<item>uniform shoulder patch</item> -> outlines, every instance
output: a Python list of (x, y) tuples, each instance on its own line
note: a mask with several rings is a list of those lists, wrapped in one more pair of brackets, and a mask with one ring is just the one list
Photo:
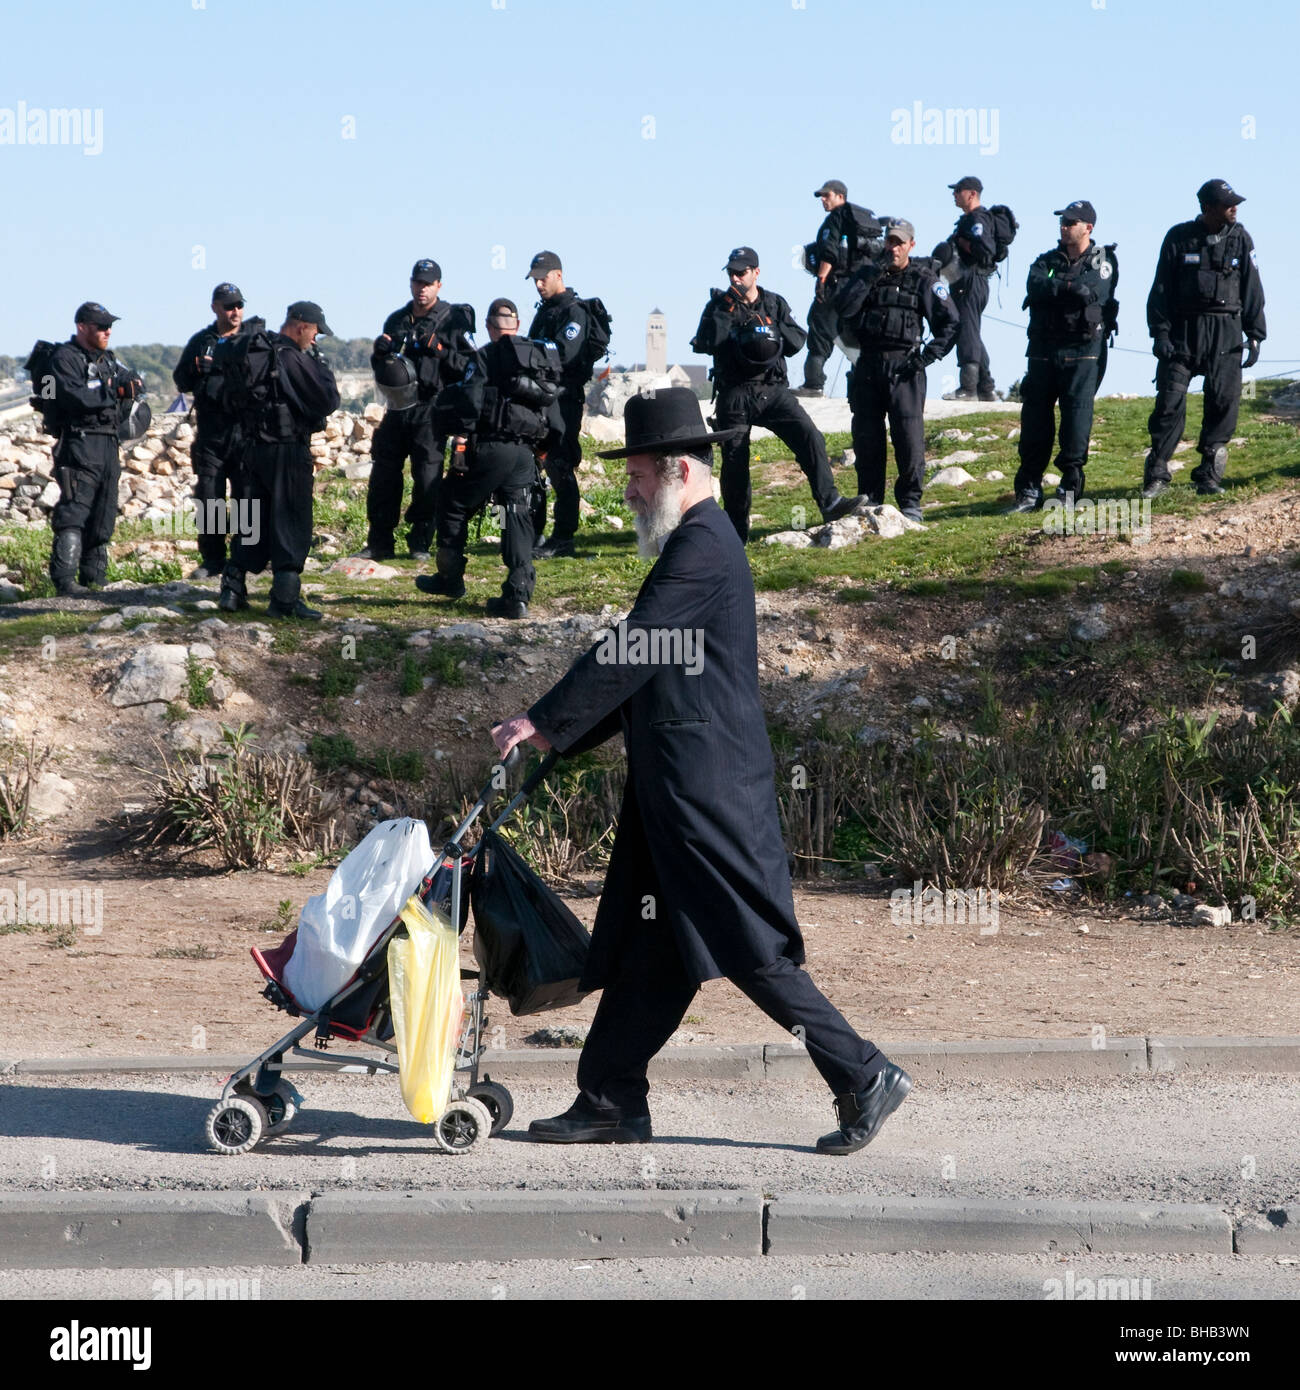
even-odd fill
[(940, 299), (947, 300), (950, 296), (949, 288), (943, 280), (936, 280), (933, 286), (933, 292), (936, 297)]
[(581, 333), (581, 326), (575, 321), (570, 321), (565, 328), (564, 333), (566, 340), (573, 340)]
[(473, 350), (477, 350), (477, 346), (473, 332), (465, 331), (463, 334), (463, 341)]
[(1252, 265), (1257, 266), (1258, 265), (1257, 258), (1257, 254), (1255, 250), (1251, 249), (1249, 256)]
[(976, 236), (983, 236), (984, 224), (979, 221), (975, 221), (970, 228), (971, 235)]
[(1098, 268), (1098, 273), (1102, 279), (1109, 279), (1113, 273), (1112, 267), (1109, 260), (1103, 259)]

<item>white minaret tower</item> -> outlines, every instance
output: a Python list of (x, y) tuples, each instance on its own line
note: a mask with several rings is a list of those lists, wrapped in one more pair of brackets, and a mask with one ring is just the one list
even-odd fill
[(666, 319), (657, 307), (647, 319), (645, 364), (647, 373), (657, 376), (665, 375), (668, 369), (666, 331)]

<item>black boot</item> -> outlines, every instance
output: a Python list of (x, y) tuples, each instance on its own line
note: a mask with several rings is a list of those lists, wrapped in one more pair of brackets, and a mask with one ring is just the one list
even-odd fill
[(221, 611), (233, 612), (249, 607), (245, 579), (245, 572), (232, 563), (227, 563), (222, 573), (222, 583), (217, 605)]
[(86, 597), (91, 592), (76, 580), (82, 562), (82, 533), (80, 529), (68, 528), (55, 531), (50, 561), (49, 572), (57, 595), (61, 597)]
[(1190, 480), (1200, 495), (1217, 495), (1224, 491), (1221, 482), (1226, 468), (1227, 452), (1226, 445), (1203, 451), (1201, 465), (1190, 474)]
[(1142, 498), (1149, 499), (1155, 498), (1167, 490), (1170, 480), (1168, 461), (1159, 458), (1153, 450), (1147, 454), (1144, 466), (1144, 480), (1141, 494)]
[(845, 497), (838, 494), (822, 514), (822, 523), (829, 523), (851, 514), (862, 504), (864, 500), (862, 496)]
[(108, 563), (108, 546), (102, 544), (88, 549), (83, 548), (79, 577), (82, 584), (94, 588), (102, 587), (106, 580)]
[(960, 370), (960, 383), (958, 389), (943, 396), (944, 400), (956, 401), (965, 400), (978, 400), (979, 396), (978, 386), (980, 369), (977, 364), (965, 364)]
[(324, 617), (322, 611), (310, 609), (301, 599), (301, 577), (296, 571), (281, 570), (274, 572), (267, 611), (269, 616), (284, 618), (290, 617), (314, 621), (320, 620)]

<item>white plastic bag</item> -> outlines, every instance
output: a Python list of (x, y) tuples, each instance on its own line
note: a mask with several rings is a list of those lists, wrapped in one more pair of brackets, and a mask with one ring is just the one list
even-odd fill
[(309, 899), (302, 909), (294, 951), (285, 969), (283, 979), (300, 1006), (309, 1011), (322, 1007), (348, 981), (383, 930), (393, 921), (432, 865), (433, 853), (425, 822), (405, 817), (379, 824), (339, 864), (324, 892)]

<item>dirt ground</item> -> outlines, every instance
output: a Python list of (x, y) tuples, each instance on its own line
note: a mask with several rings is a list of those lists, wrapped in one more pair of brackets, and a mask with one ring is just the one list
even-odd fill
[[(1125, 913), (1106, 918), (1064, 906), (1000, 908), (996, 931), (982, 934), (979, 922), (945, 925), (891, 921), (891, 903), (880, 889), (830, 888), (795, 892), (813, 976), (857, 1028), (878, 1041), (1089, 1037), (1098, 1025), (1109, 1035), (1300, 1035), (1300, 991), (1294, 938), (1243, 925), (1186, 928)], [(292, 899), (294, 918), (305, 897), (324, 888), (327, 869), (302, 878), (268, 872), (157, 877), (145, 866), (131, 878), (42, 852), (33, 844), (0, 860), (4, 882), (24, 881), (29, 898), (41, 885), (102, 891), (102, 932), (92, 936), (82, 927), (72, 948), (60, 948), (41, 930), (6, 935), (0, 953), (0, 1057), (102, 1055), (260, 1050), (283, 1031), (286, 1018), (258, 995), (262, 981), (247, 949), (280, 941), (279, 929), (267, 930), (281, 900)], [(696, 1044), (782, 1041), (780, 1030), (726, 982), (711, 982), (698, 995), (675, 1041)], [(516, 1021), (500, 1003), (490, 1019), (501, 1045), (517, 1047), (537, 1027), (588, 1022), (595, 999), (572, 1009)], [(582, 896), (569, 900), (579, 918), (590, 924), (596, 900)], [(472, 965), (468, 930), (463, 959)]]

